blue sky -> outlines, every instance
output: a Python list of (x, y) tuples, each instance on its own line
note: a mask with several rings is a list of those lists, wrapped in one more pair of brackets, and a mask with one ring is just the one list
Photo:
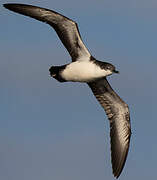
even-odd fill
[[(78, 83), (70, 83), (60, 84), (49, 76), (48, 68), (52, 65), (61, 65), (70, 62), (70, 57), (55, 33), (52, 28), (45, 24), (30, 18), (10, 12), (2, 7), (2, 3), (13, 2), (1, 0), (0, 5), (0, 82), (1, 86), (0, 91), (0, 110), (1, 114), (0, 123), (0, 179), (7, 180), (55, 180), (106, 179), (110, 180), (113, 179), (110, 160), (109, 125), (107, 118), (103, 110), (95, 99), (87, 85)], [(144, 180), (156, 178), (157, 145), (156, 140), (156, 132), (157, 122), (155, 118), (155, 114), (156, 102), (155, 104), (157, 86), (155, 74), (157, 65), (157, 54), (156, 50), (157, 40), (157, 2), (154, 0), (146, 1), (148, 0), (99, 0), (95, 1), (83, 0), (76, 1), (72, 0), (52, 0), (38, 1), (25, 0), (21, 1), (17, 0), (16, 2), (31, 4), (55, 10), (74, 20), (78, 23), (82, 37), (89, 50), (97, 59), (110, 62), (114, 64), (121, 73), (118, 75), (114, 75), (108, 78), (112, 86), (116, 91), (129, 105), (131, 113), (132, 134), (130, 150), (125, 167), (119, 179), (124, 180), (140, 179)]]

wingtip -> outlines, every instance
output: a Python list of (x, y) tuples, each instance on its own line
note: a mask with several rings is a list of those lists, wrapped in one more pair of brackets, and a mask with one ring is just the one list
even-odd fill
[(7, 2), (7, 4), (3, 4), (3, 7), (7, 8), (8, 4)]
[(121, 172), (117, 174), (114, 174), (113, 172), (114, 177), (117, 179), (118, 179), (121, 173)]
[(120, 175), (116, 175), (118, 176), (114, 175), (114, 178), (118, 179)]
[(16, 6), (16, 8), (19, 7), (19, 8), (23, 6), (25, 6), (25, 4), (13, 3), (7, 3), (3, 4), (3, 7), (8, 8), (6, 9), (13, 10)]
[(113, 174), (114, 178), (118, 179), (121, 173), (117, 173), (113, 172)]
[(10, 3), (7, 3), (3, 4), (3, 8), (4, 7), (8, 9), (10, 9), (12, 5), (16, 5), (17, 4)]
[(122, 171), (125, 163), (124, 163), (122, 167), (118, 167), (118, 169), (114, 170), (113, 173), (114, 176), (117, 180), (121, 174)]
[(130, 138), (129, 141), (129, 143), (124, 152), (123, 151), (123, 156), (121, 158), (119, 165), (116, 167), (113, 166), (113, 161), (112, 164), (113, 174), (116, 179), (118, 179), (122, 172), (125, 164), (126, 162), (127, 157), (129, 149), (130, 142)]

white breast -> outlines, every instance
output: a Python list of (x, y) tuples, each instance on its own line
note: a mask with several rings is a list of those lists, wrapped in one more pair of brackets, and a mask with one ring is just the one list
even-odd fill
[(67, 65), (65, 69), (62, 71), (61, 75), (66, 81), (83, 82), (89, 82), (95, 79), (100, 78), (111, 74), (113, 73), (109, 70), (106, 70), (102, 69), (91, 61), (78, 61), (74, 62), (70, 63), (72, 64)]

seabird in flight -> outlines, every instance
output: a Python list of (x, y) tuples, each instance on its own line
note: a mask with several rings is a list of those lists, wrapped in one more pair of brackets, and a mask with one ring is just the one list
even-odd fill
[(90, 53), (84, 44), (81, 38), (78, 27), (76, 22), (56, 12), (51, 10), (30, 5), (18, 4), (10, 4), (4, 4), (4, 7), (10, 10), (24, 15), (29, 16), (38, 20), (46, 23), (53, 27), (60, 39), (71, 56), (72, 62), (68, 64), (60, 66), (52, 66), (49, 70), (51, 76), (60, 82), (65, 82), (69, 81), (76, 82), (83, 82), (88, 84), (96, 98), (99, 102), (106, 113), (108, 117), (110, 123), (111, 151), (111, 157), (113, 173), (116, 178), (118, 178), (124, 166), (127, 157), (130, 141), (131, 132), (130, 121), (130, 115), (128, 106), (115, 92), (107, 81), (106, 77), (114, 73), (118, 73), (118, 72), (113, 65), (109, 63), (96, 60)]

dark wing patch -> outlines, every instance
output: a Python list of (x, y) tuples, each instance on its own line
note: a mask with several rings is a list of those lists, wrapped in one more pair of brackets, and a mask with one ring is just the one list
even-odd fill
[(109, 84), (106, 78), (100, 80), (89, 83), (88, 84), (92, 91), (95, 96), (105, 111), (107, 115), (110, 122), (110, 127), (111, 147), (111, 157), (113, 173), (116, 178), (118, 178), (124, 166), (127, 157), (130, 141), (131, 131), (130, 122), (130, 118), (128, 106), (113, 90)]
[(51, 10), (38, 7), (29, 5), (19, 4), (14, 4), (8, 3), (10, 4), (4, 4), (4, 7), (12, 11), (31, 17), (48, 24), (54, 28), (60, 39), (68, 51), (72, 58), (72, 61), (75, 61), (79, 59), (89, 59), (91, 55), (85, 46), (82, 40), (79, 32), (78, 27), (76, 23), (70, 19), (56, 12)]

